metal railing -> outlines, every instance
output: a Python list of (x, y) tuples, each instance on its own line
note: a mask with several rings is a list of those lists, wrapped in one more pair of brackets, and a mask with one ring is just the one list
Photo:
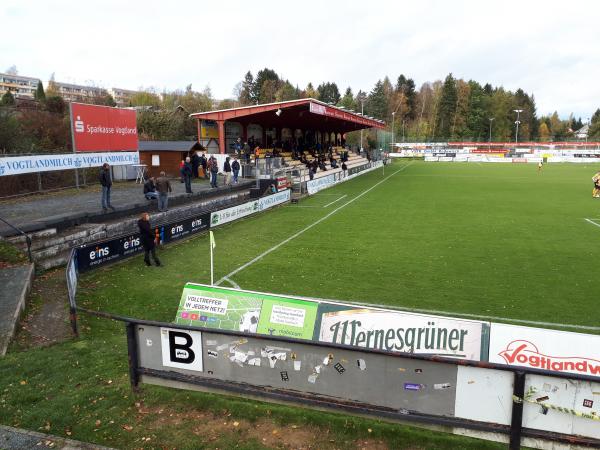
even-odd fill
[[(524, 427), (523, 422), (524, 405), (527, 401), (525, 390), (527, 376), (545, 376), (559, 379), (598, 383), (598, 378), (593, 376), (556, 372), (543, 369), (498, 364), (489, 362), (458, 359), (433, 355), (396, 352), (378, 349), (367, 349), (329, 342), (311, 341), (288, 337), (200, 327), (133, 318), (106, 312), (77, 307), (77, 311), (93, 316), (119, 321), (125, 323), (128, 346), (129, 371), (131, 386), (135, 393), (143, 375), (199, 386), (220, 392), (225, 391), (238, 395), (287, 402), (353, 414), (365, 415), (393, 420), (463, 428), (492, 433), (499, 433), (509, 435), (509, 449), (521, 449), (521, 440), (525, 437), (598, 448), (600, 440), (594, 438)], [(308, 345), (322, 350), (324, 354), (342, 350), (355, 353), (366, 352), (402, 360), (428, 361), (441, 364), (511, 372), (514, 378), (512, 390), (512, 407), (510, 425), (467, 419), (460, 417), (426, 413), (415, 410), (396, 410), (391, 408), (307, 392), (283, 389), (270, 386), (263, 386), (242, 381), (229, 381), (201, 375), (196, 376), (144, 367), (140, 362), (135, 326), (151, 326), (189, 331), (198, 331), (208, 335), (217, 334), (238, 338), (259, 340), (266, 344), (273, 343), (287, 346), (294, 345)]]
[(31, 248), (32, 242), (30, 236), (25, 233), (24, 231), (17, 227), (13, 225), (4, 219), (0, 217), (0, 221), (7, 225), (11, 228), (16, 231), (21, 235), (25, 236), (26, 241), (27, 245), (27, 250), (28, 256), (30, 263), (33, 263), (32, 253), (31, 252)]

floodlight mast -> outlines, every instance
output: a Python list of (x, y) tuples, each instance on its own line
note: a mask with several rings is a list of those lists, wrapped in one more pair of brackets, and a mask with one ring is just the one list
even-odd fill
[(394, 133), (395, 117), (396, 111), (392, 112), (392, 151), (394, 147), (395, 138)]
[(515, 122), (516, 126), (515, 139), (515, 143), (518, 143), (518, 134), (519, 124), (521, 123), (519, 119), (521, 111), (522, 112), (524, 111), (521, 109), (512, 110), (517, 113), (517, 119)]

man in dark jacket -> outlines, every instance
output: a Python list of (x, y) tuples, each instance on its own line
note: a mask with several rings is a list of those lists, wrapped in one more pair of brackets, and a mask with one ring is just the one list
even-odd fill
[(158, 209), (162, 212), (167, 211), (168, 203), (168, 195), (172, 190), (170, 182), (167, 178), (164, 171), (161, 171), (159, 177), (156, 182), (156, 189), (158, 192)]
[(100, 172), (99, 180), (102, 186), (102, 200), (101, 200), (103, 212), (107, 212), (109, 208), (113, 210), (116, 209), (111, 205), (110, 196), (112, 184), (112, 179), (110, 171), (109, 163), (104, 163)]
[(226, 157), (223, 170), (225, 174), (225, 178), (224, 183), (227, 186), (229, 186), (231, 182), (231, 176), (232, 168), (230, 162), (230, 157)]
[(145, 252), (144, 255), (144, 261), (147, 266), (151, 266), (149, 255), (151, 254), (156, 266), (161, 266), (161, 261), (157, 258), (155, 250), (155, 236), (150, 225), (148, 213), (143, 213), (138, 221), (138, 225), (140, 233), (141, 242)]
[(211, 187), (216, 188), (217, 188), (217, 184), (218, 164), (217, 159), (211, 156), (210, 172), (211, 178)]
[(203, 171), (203, 175), (205, 179), (208, 179), (207, 166), (207, 160), (204, 153), (202, 153), (200, 157), (200, 163), (202, 167)]
[(200, 164), (200, 159), (196, 151), (195, 150), (192, 154), (191, 158), (192, 172), (192, 177), (197, 179), (198, 175), (198, 171)]
[(192, 167), (190, 159), (190, 157), (187, 157), (185, 161), (184, 165), (181, 170), (181, 173), (183, 177), (185, 183), (185, 187), (186, 193), (191, 194), (192, 192), (191, 187)]
[(232, 164), (231, 163), (231, 167), (233, 174), (233, 183), (236, 184), (238, 183), (238, 179), (239, 173), (241, 167), (237, 157), (235, 156), (234, 155), (234, 160)]

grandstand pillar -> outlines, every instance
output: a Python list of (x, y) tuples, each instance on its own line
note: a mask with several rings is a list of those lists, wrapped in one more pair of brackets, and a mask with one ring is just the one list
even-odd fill
[(221, 154), (225, 154), (225, 130), (224, 125), (225, 121), (223, 120), (217, 120), (218, 129), (219, 137), (219, 153)]
[(243, 141), (245, 144), (248, 140), (247, 128), (247, 124), (242, 124), (242, 131)]

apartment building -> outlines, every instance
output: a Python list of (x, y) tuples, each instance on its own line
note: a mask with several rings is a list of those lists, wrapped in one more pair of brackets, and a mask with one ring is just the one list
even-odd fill
[(112, 87), (109, 91), (115, 102), (118, 107), (128, 107), (130, 103), (130, 99), (136, 94), (138, 93), (138, 91), (116, 88)]
[(53, 87), (64, 100), (68, 102), (77, 102), (86, 101), (98, 97), (102, 97), (108, 95), (108, 91), (106, 89), (98, 87), (79, 85), (53, 81), (48, 81), (48, 88)]
[(0, 73), (0, 96), (4, 95), (9, 90), (15, 98), (22, 98), (33, 99), (40, 79), (18, 75), (13, 75), (2, 73)]

